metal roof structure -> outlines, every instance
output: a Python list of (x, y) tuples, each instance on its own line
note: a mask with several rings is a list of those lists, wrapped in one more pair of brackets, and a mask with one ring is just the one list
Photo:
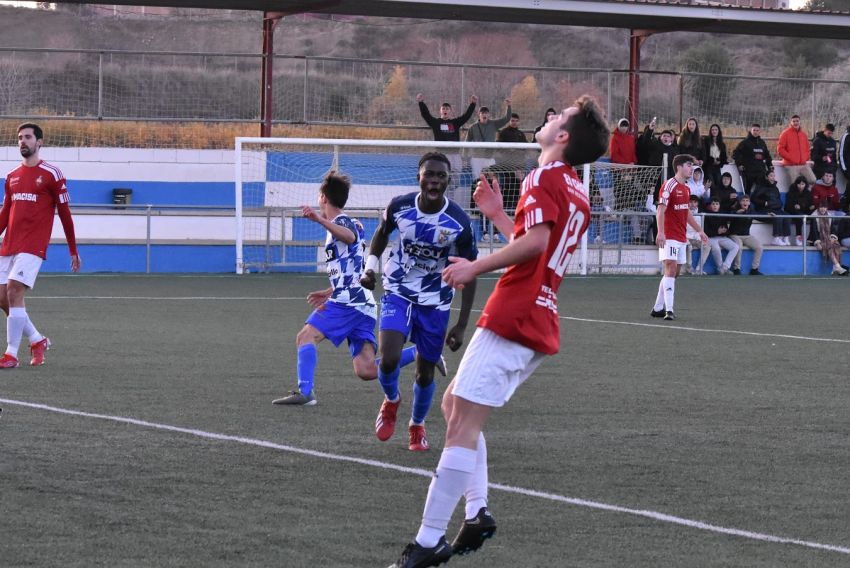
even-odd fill
[(655, 32), (680, 31), (768, 36), (807, 37), (826, 39), (850, 39), (850, 12), (816, 12), (725, 6), (708, 3), (689, 3), (661, 0), (504, 0), (497, 2), (478, 0), (173, 0), (116, 0), (97, 2), (85, 1), (64, 1), (74, 4), (87, 3), (162, 6), (194, 8), (252, 10), (290, 14), (307, 12), (366, 16), (501, 22), (651, 30)]

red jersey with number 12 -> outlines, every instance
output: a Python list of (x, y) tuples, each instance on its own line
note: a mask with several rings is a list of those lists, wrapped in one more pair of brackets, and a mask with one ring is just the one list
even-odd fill
[(689, 210), (690, 191), (688, 186), (680, 183), (674, 177), (665, 181), (659, 194), (659, 203), (666, 206), (664, 214), (664, 228), (665, 238), (683, 243), (687, 243), (686, 233)]
[(552, 225), (546, 252), (522, 264), (510, 266), (498, 282), (483, 311), (477, 325), (490, 330), (504, 338), (545, 354), (557, 354), (560, 344), (560, 333), (557, 306), (557, 292), (572, 254), (587, 228), (590, 218), (590, 208), (580, 180), (572, 167), (559, 162), (552, 162), (531, 171), (523, 181), (521, 195), (516, 211), (513, 238), (521, 238), (532, 227), (542, 224)]

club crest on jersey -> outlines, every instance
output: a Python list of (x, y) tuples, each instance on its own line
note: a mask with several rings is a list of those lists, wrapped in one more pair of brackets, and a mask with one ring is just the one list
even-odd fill
[(36, 185), (41, 185), (43, 184), (43, 180), (42, 176), (39, 175), (36, 179), (35, 181)]
[(450, 235), (451, 235), (451, 231), (447, 230), (440, 230), (440, 233), (438, 238), (438, 242), (439, 244), (443, 244), (447, 243)]

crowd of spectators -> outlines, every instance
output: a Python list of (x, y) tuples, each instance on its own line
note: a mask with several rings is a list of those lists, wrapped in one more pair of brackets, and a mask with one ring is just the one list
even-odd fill
[[(656, 134), (657, 118), (653, 118), (638, 135), (626, 117), (619, 120), (610, 140), (610, 160), (612, 164), (667, 167), (655, 182), (636, 190), (636, 175), (627, 168), (614, 169), (609, 182), (615, 189), (613, 195), (596, 196), (600, 188), (593, 188), (594, 209), (601, 212), (622, 211), (653, 212), (662, 180), (671, 177), (673, 157), (678, 154), (692, 154), (697, 167), (688, 183), (696, 212), (706, 214), (706, 232), (712, 235), (709, 250), (701, 250), (699, 265), (690, 271), (701, 274), (707, 251), (713, 255), (720, 272), (739, 274), (741, 253), (745, 246), (755, 251), (750, 274), (758, 274), (763, 245), (749, 233), (754, 219), (772, 224), (773, 246), (812, 244), (830, 256), (835, 245), (850, 247), (850, 218), (840, 219), (850, 212), (850, 190), (841, 195), (836, 185), (836, 174), (839, 169), (850, 180), (850, 124), (839, 140), (835, 139), (835, 125), (828, 123), (810, 139), (796, 113), (781, 132), (773, 153), (761, 135), (761, 124), (751, 123), (747, 135), (733, 148), (727, 146), (721, 126), (714, 122), (703, 136), (696, 117), (689, 117), (678, 134), (668, 128)], [(457, 166), (472, 171), (474, 184), (479, 174), (498, 176), (503, 189), (506, 208), (514, 207), (518, 201), (521, 181), (531, 166), (526, 152), (513, 150), (479, 151), (459, 156)], [(505, 99), (505, 115), (492, 119), (488, 107), (478, 108), (478, 120), (468, 127), (465, 140), (472, 142), (525, 142), (529, 139), (519, 126), (520, 116), (512, 111), (510, 99)], [(473, 117), (478, 100), (474, 95), (462, 116), (454, 118), (450, 103), (441, 104), (439, 118), (430, 115), (421, 94), (417, 96), (421, 114), (434, 133), (434, 139), (459, 141), (461, 128)], [(635, 242), (652, 243), (654, 219), (631, 220)], [(781, 162), (788, 190), (784, 196), (779, 189), (773, 164), (774, 154)], [(549, 107), (530, 138), (533, 143), (539, 130), (558, 112)], [(741, 187), (736, 189), (732, 174), (722, 170), (726, 166), (736, 167), (741, 179)], [(741, 218), (717, 217), (711, 221), (711, 213), (737, 215)], [(830, 218), (825, 220), (818, 218), (818, 213)], [(804, 216), (812, 217), (804, 226)]]

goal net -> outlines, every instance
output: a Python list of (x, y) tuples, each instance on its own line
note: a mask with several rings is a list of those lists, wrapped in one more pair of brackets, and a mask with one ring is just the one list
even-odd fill
[[(472, 200), (472, 191), (480, 173), (497, 176), (501, 183), (506, 211), (515, 208), (519, 197), (520, 185), (526, 174), (536, 166), (539, 148), (536, 144), (478, 143), (312, 139), (237, 138), (235, 146), (236, 212), (236, 273), (252, 272), (324, 270), (325, 229), (300, 215), (303, 204), (317, 208), (318, 188), (324, 176), (332, 170), (351, 177), (352, 186), (345, 212), (361, 221), (368, 241), (379, 224), (381, 213), (393, 197), (418, 191), (417, 173), (419, 158), (428, 151), (439, 151), (447, 155), (452, 165), (452, 177), (447, 195), (469, 213), (481, 254), (488, 254), (507, 242), (478, 213)], [(631, 248), (647, 248), (636, 241), (645, 231), (650, 214), (645, 212), (646, 196), (653, 188), (661, 168), (621, 167), (598, 162), (580, 170), (593, 205), (593, 221), (581, 249), (571, 259), (566, 271), (573, 273), (624, 271), (629, 263), (643, 265), (642, 254), (627, 254)]]

